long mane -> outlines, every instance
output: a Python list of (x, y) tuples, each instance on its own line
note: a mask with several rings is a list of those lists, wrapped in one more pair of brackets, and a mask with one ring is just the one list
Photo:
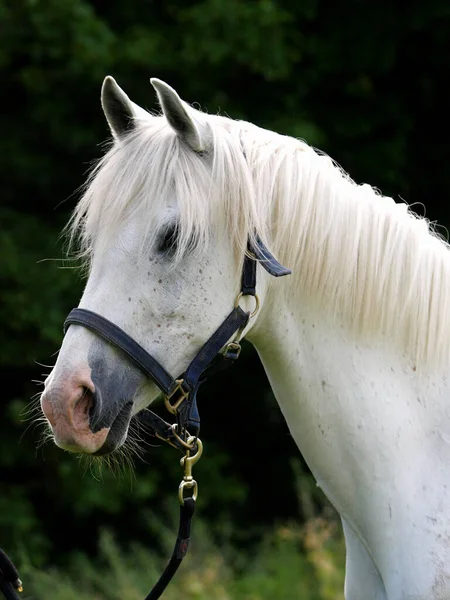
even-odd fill
[(292, 269), (291, 281), (282, 283), (283, 290), (297, 295), (299, 303), (309, 298), (317, 308), (348, 324), (358, 336), (384, 335), (395, 338), (398, 347), (422, 365), (438, 365), (450, 360), (450, 258), (447, 244), (434, 233), (426, 219), (417, 217), (406, 204), (398, 204), (368, 185), (358, 185), (328, 157), (318, 153), (304, 142), (259, 128), (249, 123), (218, 116), (204, 115), (212, 134), (212, 152), (198, 156), (175, 135), (164, 116), (149, 116), (139, 120), (126, 139), (113, 145), (93, 171), (69, 225), (70, 237), (79, 241), (80, 254), (88, 261), (97, 250), (107, 248), (114, 230), (136, 210), (144, 212), (147, 225), (143, 249), (152, 243), (163, 204), (176, 197), (179, 209), (179, 236), (177, 256), (180, 261), (187, 248), (207, 251), (213, 229), (224, 228), (238, 249), (245, 251), (248, 237), (256, 232), (284, 264)]

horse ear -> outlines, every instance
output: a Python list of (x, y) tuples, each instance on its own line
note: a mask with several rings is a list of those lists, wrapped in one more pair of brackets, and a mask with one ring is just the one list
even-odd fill
[(135, 118), (142, 118), (147, 119), (151, 116), (143, 109), (130, 100), (126, 94), (111, 76), (107, 76), (104, 80), (101, 92), (101, 102), (103, 110), (113, 135), (117, 139), (121, 139), (127, 133), (133, 129), (135, 125)]
[(186, 103), (182, 100), (174, 89), (164, 82), (156, 78), (151, 78), (150, 81), (157, 93), (163, 112), (169, 123), (179, 137), (183, 140), (196, 152), (204, 151), (207, 147), (210, 141), (210, 136), (209, 129), (206, 123), (202, 122), (194, 110)]

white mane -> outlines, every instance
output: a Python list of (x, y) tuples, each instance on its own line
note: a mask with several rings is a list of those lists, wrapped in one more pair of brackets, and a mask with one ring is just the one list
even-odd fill
[(212, 228), (225, 227), (239, 249), (245, 250), (248, 236), (256, 231), (283, 263), (292, 269), (291, 282), (283, 285), (303, 299), (310, 297), (322, 310), (350, 324), (359, 335), (375, 333), (395, 337), (399, 346), (421, 365), (436, 365), (450, 359), (450, 258), (447, 244), (433, 234), (427, 221), (414, 215), (405, 204), (397, 204), (368, 185), (357, 185), (327, 157), (320, 155), (304, 142), (261, 129), (251, 124), (216, 116), (205, 116), (213, 134), (213, 155), (198, 155), (180, 141), (164, 117), (148, 116), (147, 120), (137, 120), (135, 129), (122, 142), (116, 142), (94, 170), (70, 224), (70, 235), (81, 240), (81, 253), (87, 258), (100, 247), (107, 247), (111, 234), (120, 222), (138, 208), (144, 208), (148, 225), (145, 246), (152, 243), (162, 203), (175, 193), (180, 208), (179, 259), (189, 246), (206, 252)]

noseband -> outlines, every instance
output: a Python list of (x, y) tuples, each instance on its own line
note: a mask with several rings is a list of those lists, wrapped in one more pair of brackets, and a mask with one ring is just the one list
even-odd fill
[[(256, 291), (256, 272), (258, 262), (272, 277), (286, 276), (292, 272), (281, 265), (257, 237), (256, 242), (248, 245), (248, 251), (244, 259), (240, 292), (236, 299), (234, 308), (197, 353), (183, 374), (176, 379), (150, 354), (124, 331), (112, 322), (100, 315), (87, 309), (75, 308), (69, 314), (64, 324), (64, 334), (71, 324), (83, 326), (119, 349), (148, 377), (163, 391), (166, 409), (176, 417), (176, 423), (170, 424), (147, 408), (135, 416), (146, 425), (152, 435), (183, 451), (186, 455), (180, 460), (185, 475), (179, 487), (180, 517), (179, 530), (172, 556), (162, 575), (144, 600), (158, 600), (177, 570), (187, 551), (190, 539), (190, 526), (198, 490), (197, 482), (192, 478), (192, 468), (201, 456), (203, 447), (199, 438), (200, 420), (197, 405), (197, 392), (200, 386), (208, 377), (232, 364), (239, 357), (241, 336), (250, 319), (255, 316), (259, 308), (259, 301)], [(21, 582), (17, 571), (7, 555), (0, 549), (0, 590), (8, 600), (19, 600), (16, 591), (21, 591)], [(241, 297), (254, 296), (255, 306), (253, 312), (245, 312), (240, 305)], [(185, 489), (191, 490), (191, 495), (184, 497)]]

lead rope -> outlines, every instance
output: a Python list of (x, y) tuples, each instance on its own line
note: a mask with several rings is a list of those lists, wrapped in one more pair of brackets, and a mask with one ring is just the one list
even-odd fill
[[(190, 541), (190, 530), (191, 522), (195, 509), (195, 504), (198, 494), (198, 485), (192, 475), (192, 468), (201, 457), (203, 450), (201, 439), (190, 436), (186, 443), (191, 446), (191, 450), (187, 450), (186, 454), (180, 461), (181, 466), (184, 467), (184, 476), (179, 486), (178, 495), (180, 506), (180, 516), (179, 527), (176, 542), (170, 560), (160, 578), (146, 597), (145, 600), (158, 600), (175, 574), (188, 550)], [(185, 489), (192, 490), (192, 496), (184, 497)], [(193, 450), (197, 451), (191, 456)]]
[[(191, 523), (195, 510), (195, 505), (198, 495), (198, 485), (192, 474), (192, 469), (201, 457), (203, 452), (203, 444), (197, 436), (189, 436), (186, 430), (174, 423), (172, 430), (176, 438), (186, 449), (186, 455), (179, 461), (184, 470), (184, 476), (179, 486), (178, 497), (180, 504), (180, 519), (177, 537), (172, 555), (164, 571), (157, 582), (144, 600), (158, 600), (176, 573), (189, 548)], [(239, 356), (241, 349), (240, 343), (242, 334), (247, 322), (239, 328), (224, 350), (224, 356), (228, 362), (234, 362)], [(169, 401), (173, 394), (165, 396), (165, 405), (168, 411), (177, 416), (180, 408), (189, 398), (190, 393), (182, 393), (180, 398), (173, 404)], [(256, 305), (254, 310), (248, 316), (253, 319), (259, 308), (259, 297), (254, 293)], [(243, 294), (241, 291), (236, 300), (236, 309)], [(184, 497), (185, 490), (192, 490), (191, 496)], [(177, 389), (181, 389), (183, 380), (179, 380)], [(194, 401), (197, 390), (194, 390)], [(176, 434), (178, 428), (180, 435)], [(194, 450), (195, 454), (191, 455)]]

